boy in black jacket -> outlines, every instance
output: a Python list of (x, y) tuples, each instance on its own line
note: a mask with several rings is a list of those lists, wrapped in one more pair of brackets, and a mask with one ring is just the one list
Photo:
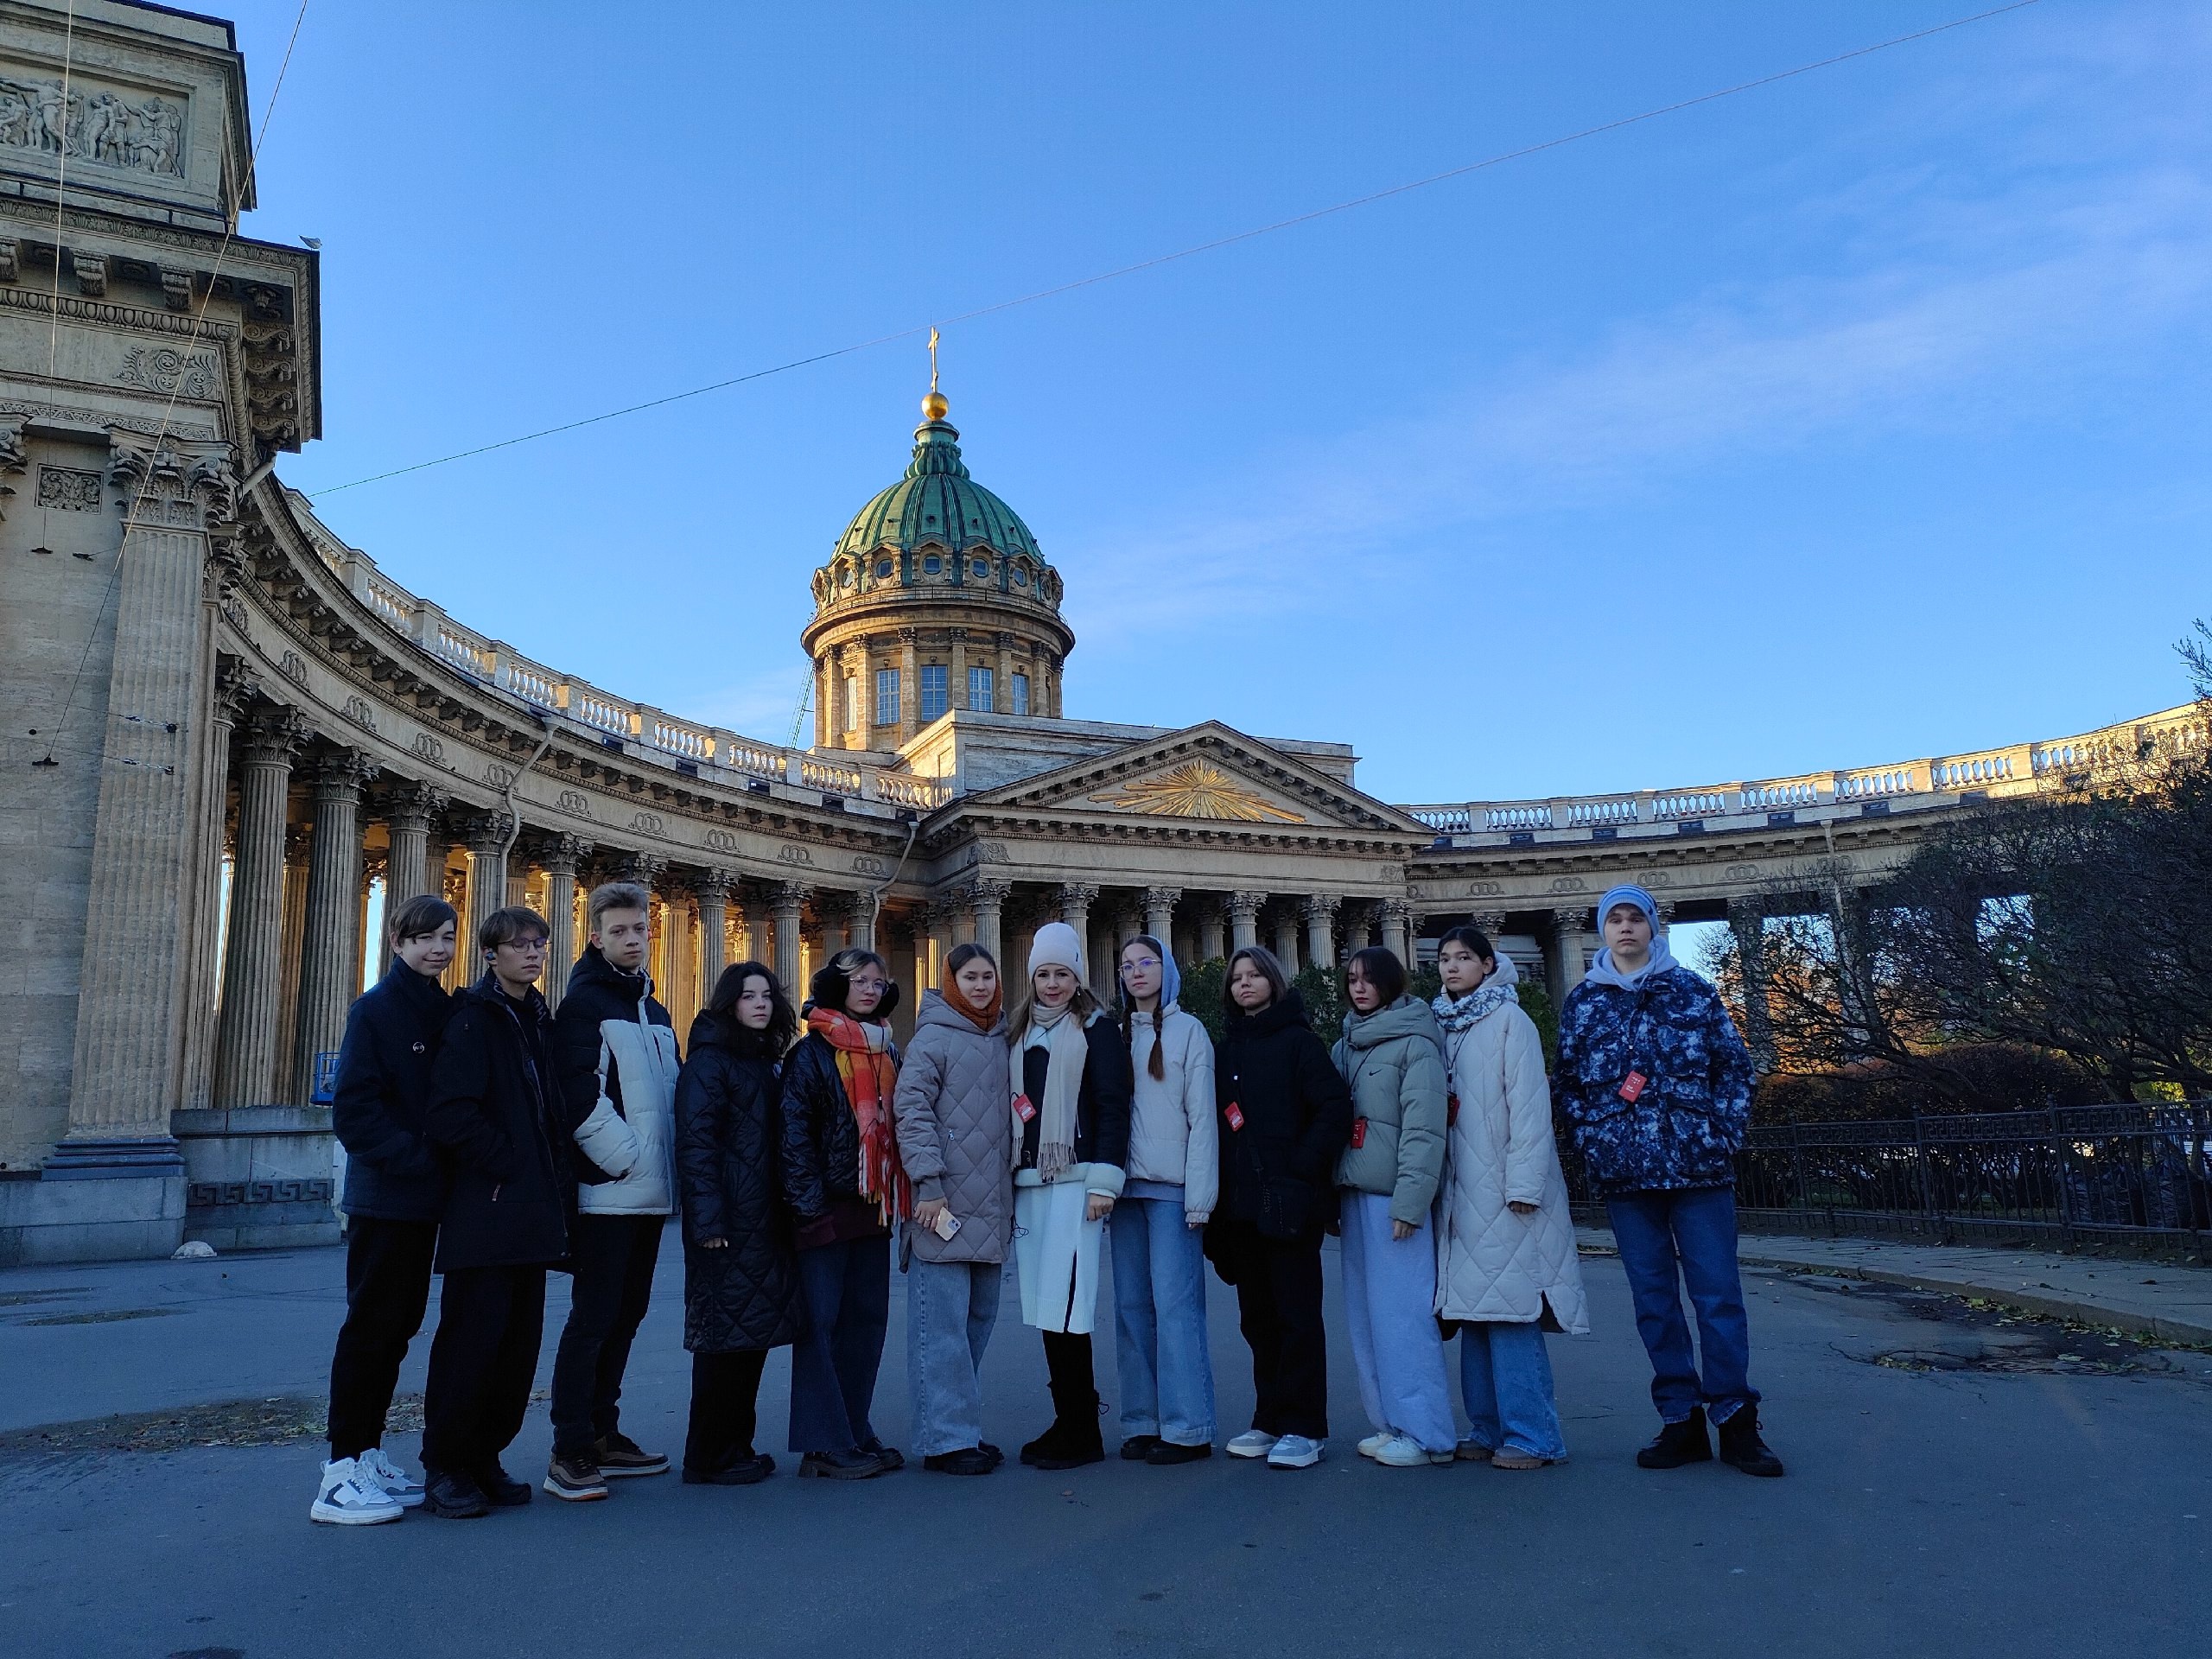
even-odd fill
[(424, 1490), (385, 1458), (380, 1442), (401, 1363), (425, 1313), (446, 1179), (425, 1136), (433, 1059), (450, 1007), (439, 979), (456, 953), (457, 913), (441, 899), (422, 894), (400, 904), (389, 920), (394, 961), (381, 982), (353, 1003), (340, 1053), (333, 1103), (334, 1130), (347, 1154), (343, 1206), (347, 1217), (347, 1311), (332, 1362), (328, 1429), (330, 1450), (310, 1516), (316, 1522), (349, 1526), (392, 1521), (423, 1501)]
[(428, 1513), (464, 1519), (530, 1501), (530, 1487), (506, 1476), (499, 1459), (524, 1421), (542, 1336), (546, 1270), (564, 1258), (573, 1175), (567, 1154), (568, 1136), (550, 1065), (550, 1013), (536, 985), (543, 969), (549, 931), (545, 919), (526, 906), (508, 906), (487, 917), (478, 931), (488, 972), (458, 996), (435, 1068), (428, 1129), (454, 1171), (435, 1258), (445, 1281), (426, 1389), (423, 1451)]

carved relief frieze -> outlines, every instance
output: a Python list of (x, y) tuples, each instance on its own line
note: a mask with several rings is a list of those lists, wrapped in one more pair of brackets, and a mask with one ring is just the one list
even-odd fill
[(103, 504), (103, 480), (98, 472), (42, 464), (39, 469), (36, 499), (38, 506), (59, 511), (98, 512)]
[(442, 765), (444, 761), (444, 753), (442, 745), (439, 739), (428, 732), (417, 734), (410, 746), (411, 752), (422, 759), (433, 764)]
[(308, 683), (308, 676), (305, 663), (297, 652), (287, 649), (279, 664), (279, 671), (296, 683), (303, 685)]
[(796, 866), (810, 867), (814, 862), (811, 850), (803, 844), (785, 842), (779, 846), (777, 856), (780, 862)]
[(115, 377), (119, 383), (136, 385), (155, 392), (198, 400), (213, 397), (221, 387), (221, 372), (218, 354), (213, 350), (182, 351), (172, 346), (132, 346)]
[(561, 810), (574, 816), (589, 818), (592, 815), (589, 798), (581, 791), (570, 790), (561, 792), (557, 799), (557, 804)]
[(377, 727), (373, 709), (365, 698), (357, 694), (347, 697), (342, 710), (346, 717), (372, 734), (376, 732)]
[(734, 833), (726, 829), (714, 828), (709, 830), (703, 837), (703, 845), (709, 849), (727, 853), (734, 853), (739, 850), (739, 840)]
[(511, 787), (518, 775), (517, 769), (498, 762), (487, 762), (483, 771), (483, 780), (492, 787), (503, 790)]
[(634, 813), (629, 821), (628, 828), (636, 831), (658, 835), (664, 832), (664, 822), (658, 815), (647, 811), (640, 810)]
[(186, 106), (176, 99), (88, 81), (80, 74), (68, 78), (42, 74), (12, 65), (0, 77), (0, 146), (127, 173), (174, 179), (184, 176)]

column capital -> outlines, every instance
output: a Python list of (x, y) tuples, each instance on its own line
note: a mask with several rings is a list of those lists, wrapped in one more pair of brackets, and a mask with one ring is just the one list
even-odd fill
[(992, 877), (976, 877), (969, 881), (963, 891), (971, 905), (1001, 906), (1012, 892), (1014, 884), (1008, 880)]
[(1504, 930), (1507, 921), (1507, 912), (1500, 911), (1473, 912), (1472, 919), (1476, 926), (1494, 940)]
[(431, 824), (450, 804), (450, 798), (445, 792), (427, 783), (413, 780), (400, 780), (387, 790), (383, 798), (383, 807), (388, 823), (395, 829), (411, 830), (427, 834)]
[(950, 641), (959, 643), (964, 643), (969, 639), (970, 630), (963, 626), (954, 626), (948, 630)]
[(1240, 890), (1230, 893), (1225, 899), (1225, 906), (1231, 917), (1247, 921), (1254, 919), (1268, 900), (1268, 895), (1263, 892)]
[(473, 854), (480, 855), (504, 854), (516, 822), (511, 814), (493, 810), (475, 812), (463, 817), (459, 824), (461, 842)]
[(1726, 899), (1727, 919), (1732, 926), (1745, 928), (1764, 921), (1768, 906), (1764, 897), (1757, 895), (1737, 895)]
[(262, 683), (238, 658), (224, 658), (218, 665), (213, 696), (213, 715), (216, 720), (234, 725), (253, 702), (262, 695)]
[(266, 704), (257, 708), (250, 722), (245, 744), (245, 757), (248, 764), (289, 767), (308, 737), (309, 727), (301, 712), (286, 705)]
[(1301, 917), (1309, 924), (1332, 921), (1342, 900), (1341, 896), (1325, 893), (1305, 895), (1299, 900)]
[(347, 747), (326, 751), (315, 763), (309, 773), (316, 801), (358, 804), (364, 787), (379, 774), (380, 766), (364, 751)]
[(1385, 922), (1403, 925), (1408, 922), (1413, 912), (1409, 901), (1401, 899), (1387, 899), (1381, 901), (1377, 907), (1380, 917)]
[(807, 883), (791, 880), (781, 880), (770, 884), (768, 889), (771, 911), (796, 917), (812, 892)]
[(1078, 907), (1087, 910), (1097, 899), (1101, 888), (1096, 884), (1075, 883), (1063, 883), (1057, 889), (1056, 896), (1063, 910), (1072, 907)]
[(735, 872), (722, 867), (709, 866), (698, 872), (693, 881), (694, 893), (702, 903), (721, 905), (726, 908), (738, 878)]
[(663, 856), (651, 854), (614, 851), (610, 856), (609, 864), (616, 879), (631, 882), (645, 887), (650, 892), (668, 870), (670, 860)]
[(1657, 918), (1662, 926), (1671, 926), (1678, 901), (1669, 899), (1656, 899)]
[(564, 832), (542, 836), (535, 842), (532, 849), (534, 862), (550, 874), (565, 876), (573, 880), (594, 849), (594, 842), (573, 834)]
[(1553, 907), (1550, 912), (1554, 929), (1561, 932), (1574, 933), (1587, 933), (1592, 931), (1592, 906)]
[(1148, 912), (1159, 909), (1171, 909), (1182, 899), (1183, 889), (1161, 887), (1153, 887), (1143, 889), (1141, 897), (1141, 907)]

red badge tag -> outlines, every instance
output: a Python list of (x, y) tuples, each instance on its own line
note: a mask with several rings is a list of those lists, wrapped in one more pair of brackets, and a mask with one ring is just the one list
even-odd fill
[(1353, 1149), (1363, 1148), (1367, 1131), (1367, 1120), (1361, 1116), (1356, 1119), (1351, 1134), (1350, 1147)]
[(1447, 1092), (1447, 1127), (1455, 1125), (1459, 1113), (1460, 1106), (1459, 1098), (1455, 1091)]
[(1027, 1123), (1037, 1116), (1037, 1108), (1024, 1093), (1016, 1096), (1013, 1103), (1014, 1112), (1023, 1123)]
[(1619, 1087), (1618, 1092), (1619, 1097), (1632, 1104), (1637, 1101), (1649, 1080), (1639, 1071), (1632, 1070)]
[(1224, 1116), (1232, 1131), (1241, 1130), (1245, 1121), (1240, 1107), (1236, 1102), (1231, 1102), (1226, 1107)]

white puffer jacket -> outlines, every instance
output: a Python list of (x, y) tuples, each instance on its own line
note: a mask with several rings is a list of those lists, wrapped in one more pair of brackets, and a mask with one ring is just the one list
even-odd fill
[[(582, 1213), (599, 1215), (668, 1215), (677, 1208), (673, 1160), (673, 1098), (680, 1066), (676, 1034), (671, 1027), (648, 1022), (641, 999), (635, 1018), (604, 1018), (600, 1023), (600, 1095), (590, 1114), (574, 1133), (576, 1144), (594, 1163), (616, 1179), (578, 1187), (578, 1208)], [(619, 1111), (604, 1091), (610, 1063), (620, 1077), (621, 1108)]]
[(1135, 1090), (1126, 1174), (1128, 1179), (1182, 1185), (1186, 1219), (1196, 1224), (1210, 1217), (1219, 1192), (1213, 1046), (1201, 1021), (1170, 1001), (1164, 1010), (1161, 1079), (1151, 1077), (1150, 1058), (1156, 1039), (1153, 1016), (1139, 1013), (1129, 1014)]
[[(1447, 1133), (1447, 1168), (1436, 1205), (1437, 1313), (1452, 1320), (1526, 1323), (1541, 1319), (1547, 1302), (1561, 1329), (1578, 1335), (1589, 1332), (1586, 1304), (1566, 1185), (1558, 1157), (1540, 1035), (1529, 1016), (1509, 1000), (1460, 1033), (1445, 1031), (1443, 1041), (1459, 1111)], [(1523, 1217), (1508, 1207), (1514, 1201), (1537, 1204), (1535, 1213)]]

